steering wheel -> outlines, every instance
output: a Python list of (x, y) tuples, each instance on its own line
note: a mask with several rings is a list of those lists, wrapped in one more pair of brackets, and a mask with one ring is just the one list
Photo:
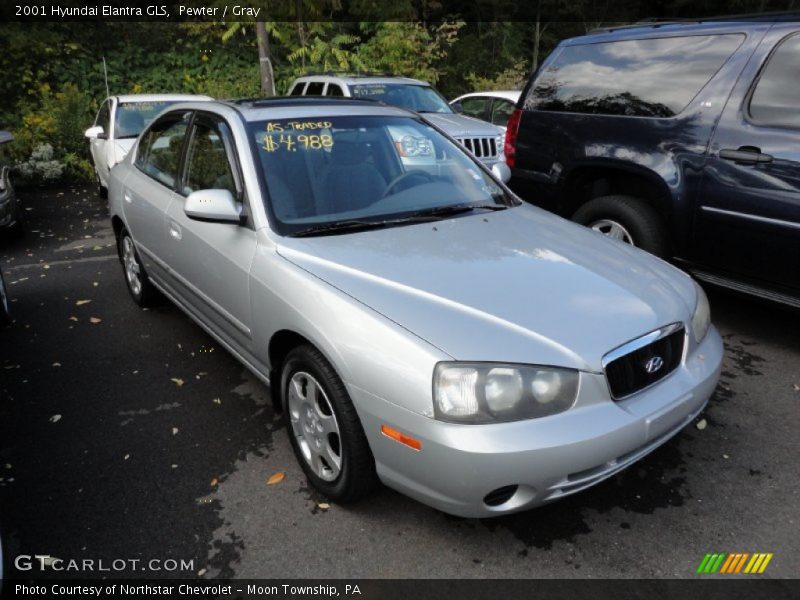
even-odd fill
[(385, 198), (393, 193), (392, 190), (399, 185), (399, 184), (407, 179), (418, 178), (423, 178), (427, 182), (435, 182), (435, 177), (426, 171), (418, 170), (411, 170), (413, 171), (408, 171), (398, 176), (389, 183), (381, 198)]

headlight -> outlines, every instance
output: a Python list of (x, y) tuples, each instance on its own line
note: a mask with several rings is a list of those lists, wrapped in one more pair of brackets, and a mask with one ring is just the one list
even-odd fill
[(406, 157), (410, 157), (429, 156), (433, 155), (433, 150), (432, 145), (429, 139), (422, 137), (418, 137), (407, 135), (395, 143), (397, 149), (401, 156)]
[(695, 309), (692, 317), (691, 326), (695, 341), (699, 343), (703, 340), (709, 329), (711, 317), (710, 312), (710, 308), (706, 294), (700, 286), (695, 281), (696, 297), (697, 297)]
[(481, 423), (504, 422), (542, 417), (566, 411), (574, 405), (578, 392), (579, 374), (576, 370), (548, 367), (483, 363), (462, 363), (444, 362), (438, 364), (434, 371), (433, 391), (434, 399), (434, 414), (437, 419), (461, 423)]

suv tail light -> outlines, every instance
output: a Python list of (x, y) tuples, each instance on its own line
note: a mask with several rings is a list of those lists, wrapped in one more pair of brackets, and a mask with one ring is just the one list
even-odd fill
[(516, 107), (508, 119), (504, 147), (504, 151), (507, 165), (514, 168), (516, 159), (516, 144), (522, 113), (522, 111)]

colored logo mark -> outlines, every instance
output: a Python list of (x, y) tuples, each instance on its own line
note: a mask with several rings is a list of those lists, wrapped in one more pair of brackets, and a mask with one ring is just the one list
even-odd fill
[(764, 572), (767, 566), (773, 557), (773, 553), (707, 553), (695, 572), (702, 574), (760, 574)]

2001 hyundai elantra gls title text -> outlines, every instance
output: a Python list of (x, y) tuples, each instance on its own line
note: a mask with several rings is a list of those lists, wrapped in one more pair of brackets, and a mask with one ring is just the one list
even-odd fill
[(529, 508), (587, 488), (645, 456), (688, 424), (703, 408), (718, 381), (722, 357), (722, 341), (711, 323), (706, 295), (688, 276), (653, 256), (522, 203), (503, 185), (503, 168), (492, 172), (418, 114), (368, 101), (287, 98), (257, 101), (184, 103), (169, 108), (143, 132), (129, 156), (110, 174), (110, 208), (128, 290), (139, 305), (153, 303), (161, 291), (268, 384), (283, 414), (295, 454), (314, 487), (341, 503), (365, 496), (378, 481), (445, 512), (470, 517), (497, 515)]

